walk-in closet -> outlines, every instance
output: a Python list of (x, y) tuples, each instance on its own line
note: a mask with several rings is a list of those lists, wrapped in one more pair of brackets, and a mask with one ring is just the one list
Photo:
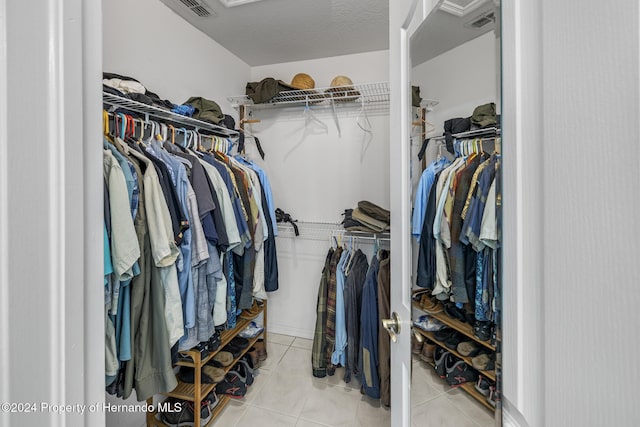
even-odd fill
[[(411, 82), (416, 91), (407, 125), (411, 130), (410, 141), (392, 141), (387, 2), (369, 1), (316, 6), (317, 13), (329, 13), (328, 43), (342, 24), (335, 13), (372, 15), (347, 31), (341, 50), (327, 45), (326, 51), (295, 51), (296, 44), (272, 35), (291, 50), (278, 53), (265, 41), (250, 37), (252, 21), (274, 11), (261, 2), (233, 7), (224, 3), (145, 0), (131, 4), (120, 0), (103, 3), (103, 123), (106, 179), (105, 202), (112, 209), (105, 214), (105, 249), (114, 261), (106, 269), (107, 402), (112, 407), (147, 405), (141, 413), (107, 412), (107, 426), (246, 425), (259, 419), (263, 425), (392, 425), (392, 342), (397, 341), (386, 320), (392, 318), (392, 241), (402, 229), (392, 227), (392, 150), (404, 143), (410, 151), (413, 216), (424, 216), (427, 200), (416, 201), (422, 171), (438, 161), (466, 161), (470, 154), (486, 155), (474, 133), (467, 139), (459, 128), (445, 138), (446, 122), (455, 117), (471, 118), (476, 106), (493, 105), (493, 134), (487, 134), (487, 122), (473, 124), (483, 138), (500, 137), (495, 108), (499, 103), (499, 66), (495, 17), (452, 44), (433, 46), (432, 39), (417, 32), (413, 39)], [(436, 270), (431, 271), (432, 284), (420, 279), (422, 246), (416, 243), (412, 250), (413, 326), (411, 399), (412, 425), (494, 426), (499, 421), (495, 366), (486, 367), (481, 379), (471, 357), (496, 353), (495, 328), (488, 327), (478, 339), (473, 312), (464, 319), (462, 303), (454, 311), (449, 293), (436, 298)], [(124, 180), (129, 187), (131, 218), (127, 218), (129, 232), (144, 249), (145, 232), (151, 237), (151, 288), (141, 291), (144, 275), (135, 274), (145, 251), (121, 261), (122, 241), (117, 224)], [(163, 189), (173, 226), (161, 243), (173, 256), (163, 255), (151, 222), (157, 222), (151, 209), (148, 232), (136, 213), (136, 166), (144, 189), (139, 202), (163, 211), (157, 192)], [(444, 363), (445, 341), (455, 339), (473, 348), (464, 358), (454, 348)], [(437, 32), (437, 21), (454, 15), (436, 6), (423, 31)], [(288, 13), (306, 23), (311, 6), (282, 2), (301, 10)], [(474, 80), (466, 79), (458, 64), (471, 61), (476, 69)], [(160, 345), (159, 323), (164, 318), (170, 345)], [(289, 21), (288, 37), (305, 37), (304, 31)], [(151, 366), (162, 379), (142, 379), (141, 371)], [(460, 19), (452, 25), (444, 41), (464, 29)], [(449, 273), (449, 249), (443, 247), (444, 280)], [(224, 32), (215, 24), (226, 17), (236, 23)], [(475, 13), (498, 12), (493, 3), (485, 3)], [(456, 376), (455, 368), (474, 372), (467, 377)], [(356, 34), (370, 34), (368, 43), (357, 39)], [(114, 178), (118, 164), (126, 180)], [(462, 333), (444, 337), (450, 326)], [(164, 313), (159, 295), (164, 290)]]
[(431, 426), (640, 426), (636, 387), (638, 342), (632, 338), (637, 320), (640, 228), (634, 219), (640, 182), (638, 131), (640, 81), (637, 1), (617, 2), (458, 0), (196, 0), (0, 1), (0, 426), (131, 427), (154, 426)]

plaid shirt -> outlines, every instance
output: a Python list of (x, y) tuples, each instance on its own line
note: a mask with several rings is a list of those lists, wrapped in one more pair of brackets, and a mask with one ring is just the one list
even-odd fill
[(327, 310), (326, 333), (326, 358), (328, 371), (329, 375), (333, 375), (335, 368), (332, 363), (332, 356), (335, 346), (336, 312), (336, 304), (337, 278), (336, 274), (337, 270), (337, 265), (341, 257), (343, 250), (342, 248), (338, 248), (333, 255), (329, 267), (329, 274), (327, 288)]
[(312, 363), (313, 375), (316, 377), (326, 377), (326, 359), (325, 355), (326, 337), (327, 305), (327, 288), (329, 273), (329, 266), (334, 253), (334, 249), (330, 248), (327, 254), (318, 291), (317, 308), (317, 314), (312, 351)]

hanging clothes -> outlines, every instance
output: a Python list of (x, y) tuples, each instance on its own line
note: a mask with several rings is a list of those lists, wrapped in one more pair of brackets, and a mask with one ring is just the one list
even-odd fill
[(378, 355), (379, 331), (378, 288), (379, 259), (377, 254), (372, 259), (363, 285), (360, 321), (360, 343), (361, 351), (359, 352), (358, 361), (359, 371), (358, 378), (366, 395), (374, 399), (380, 399), (379, 353)]
[(318, 292), (316, 308), (316, 322), (314, 332), (314, 336), (312, 348), (312, 372), (314, 377), (322, 378), (327, 375), (327, 366), (325, 354), (326, 342), (327, 310), (327, 305), (328, 285), (330, 273), (331, 260), (333, 259), (334, 249), (330, 248), (327, 254), (321, 276)]
[(352, 375), (358, 376), (360, 372), (358, 361), (361, 350), (360, 337), (360, 323), (362, 307), (362, 293), (367, 273), (369, 266), (366, 255), (358, 248), (354, 254), (345, 284), (344, 296), (346, 317), (347, 345), (347, 349), (344, 379), (345, 383), (350, 383)]
[[(252, 163), (232, 158), (226, 153), (194, 151), (171, 143), (153, 133), (147, 142), (131, 138), (111, 137), (103, 142), (104, 189), (105, 199), (103, 243), (105, 247), (104, 274), (105, 298), (105, 373), (109, 392), (128, 399), (135, 387), (138, 401), (169, 391), (177, 386), (172, 364), (172, 352), (185, 351), (211, 339), (216, 332), (216, 326), (232, 329), (241, 310), (251, 308), (254, 299), (266, 299), (266, 282), (271, 290), (278, 289), (274, 223), (271, 216), (273, 196), (265, 173)], [(123, 131), (126, 116), (122, 115)]]

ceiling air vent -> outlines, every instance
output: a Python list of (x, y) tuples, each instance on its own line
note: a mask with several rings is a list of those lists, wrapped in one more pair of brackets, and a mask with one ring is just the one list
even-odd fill
[(245, 4), (256, 2), (261, 0), (218, 0), (227, 8), (239, 6)]
[(489, 24), (494, 23), (496, 19), (494, 11), (488, 11), (488, 12), (481, 14), (465, 24), (466, 27), (477, 29), (481, 28)]
[(187, 7), (190, 11), (199, 17), (206, 18), (206, 17), (215, 16), (215, 13), (204, 3), (197, 0), (177, 0), (182, 4)]

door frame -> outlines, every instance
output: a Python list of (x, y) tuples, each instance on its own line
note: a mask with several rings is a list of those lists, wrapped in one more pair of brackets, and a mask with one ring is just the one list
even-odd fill
[[(0, 412), (0, 425), (99, 426), (106, 424), (104, 411), (74, 410), (61, 414), (41, 406), (59, 404), (79, 405), (104, 403), (104, 314), (102, 240), (102, 166), (101, 139), (102, 2), (77, 0), (20, 2), (0, 0), (0, 367), (0, 402), (34, 404), (35, 411)], [(24, 379), (27, 373), (37, 380), (37, 387)]]

